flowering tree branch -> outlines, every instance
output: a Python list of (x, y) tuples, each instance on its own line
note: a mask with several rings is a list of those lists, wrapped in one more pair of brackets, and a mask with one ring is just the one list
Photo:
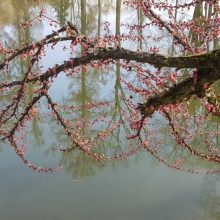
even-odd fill
[[(0, 50), (4, 58), (0, 65), (1, 76), (10, 76), (9, 69), (15, 60), (29, 60), (26, 72), (17, 78), (8, 77), (0, 83), (0, 90), (3, 95), (9, 95), (9, 100), (6, 105), (2, 107), (0, 114), (0, 137), (2, 141), (8, 140), (24, 163), (32, 169), (41, 172), (53, 171), (57, 168), (40, 168), (25, 159), (25, 147), (19, 147), (19, 142), (17, 136), (22, 136), (26, 124), (39, 114), (38, 105), (42, 99), (46, 99), (50, 115), (62, 129), (71, 144), (67, 147), (59, 147), (60, 152), (67, 153), (77, 149), (87, 155), (98, 161), (107, 160), (120, 160), (136, 154), (140, 150), (146, 150), (158, 160), (170, 167), (194, 173), (201, 173), (180, 166), (181, 159), (171, 163), (160, 156), (157, 149), (150, 146), (150, 139), (153, 135), (147, 125), (155, 111), (159, 111), (169, 123), (170, 133), (174, 136), (176, 143), (193, 155), (205, 160), (220, 164), (220, 154), (212, 146), (209, 139), (205, 140), (208, 152), (199, 151), (189, 143), (192, 137), (184, 128), (175, 124), (169, 113), (178, 114), (183, 106), (182, 104), (194, 95), (203, 101), (208, 112), (219, 117), (219, 97), (210, 91), (211, 85), (220, 79), (220, 50), (213, 50), (209, 52), (203, 48), (195, 46), (187, 36), (187, 28), (195, 30), (197, 34), (207, 40), (207, 44), (218, 35), (218, 26), (210, 30), (210, 38), (206, 39), (205, 34), (200, 29), (196, 28), (197, 20), (188, 22), (188, 26), (183, 22), (172, 21), (174, 10), (191, 7), (197, 4), (203, 4), (203, 1), (194, 1), (184, 4), (177, 4), (175, 7), (166, 3), (162, 4), (145, 1), (123, 1), (134, 8), (140, 8), (145, 16), (149, 20), (149, 24), (165, 30), (174, 39), (175, 43), (182, 51), (184, 55), (172, 56), (166, 56), (161, 54), (154, 48), (149, 51), (132, 50), (123, 48), (121, 43), (126, 37), (125, 35), (109, 36), (102, 38), (92, 38), (82, 35), (70, 21), (64, 26), (48, 35), (39, 41), (28, 44), (19, 49), (10, 50), (1, 45)], [(110, 122), (107, 117), (98, 117), (93, 121), (88, 120), (79, 125), (66, 118), (63, 113), (63, 109), (72, 112), (74, 108), (66, 105), (62, 106), (52, 99), (48, 91), (54, 80), (63, 72), (69, 77), (79, 73), (85, 74), (87, 68), (97, 68), (108, 67), (115, 64), (119, 68), (123, 68), (127, 75), (134, 72), (137, 80), (144, 86), (139, 87), (120, 76), (119, 72), (116, 77), (118, 83), (123, 83), (134, 95), (139, 94), (142, 99), (142, 103), (135, 103), (132, 95), (127, 96), (122, 90), (122, 86), (120, 86), (121, 97), (117, 97), (114, 103), (117, 107), (120, 98), (123, 98), (125, 109), (120, 105), (120, 120), (115, 120), (116, 110)], [(128, 124), (130, 128), (130, 133), (136, 133), (126, 137), (129, 147), (127, 151), (109, 156), (108, 152), (96, 152), (95, 148), (115, 132), (121, 125), (126, 131)], [(69, 50), (75, 55), (63, 62), (45, 70), (32, 71), (46, 53), (46, 47), (53, 48), (61, 42), (69, 42)], [(81, 132), (87, 125), (104, 122), (107, 127), (94, 135), (88, 136)], [(155, 12), (155, 8), (164, 9), (170, 16), (171, 21), (167, 22)], [(99, 108), (101, 106), (109, 106), (109, 103), (101, 103), (84, 104), (81, 109)], [(34, 96), (21, 107), (25, 100), (28, 85), (34, 89)], [(181, 78), (181, 73), (185, 70), (191, 72), (185, 78)], [(149, 70), (148, 66), (153, 66), (156, 72)], [(190, 120), (190, 115), (183, 113), (185, 118)], [(141, 142), (137, 146), (136, 137), (140, 138)], [(169, 68), (170, 72), (166, 75), (163, 71)], [(181, 131), (186, 133), (185, 138), (180, 135)], [(211, 6), (216, 1), (211, 1)], [(200, 132), (199, 128), (196, 132)]]

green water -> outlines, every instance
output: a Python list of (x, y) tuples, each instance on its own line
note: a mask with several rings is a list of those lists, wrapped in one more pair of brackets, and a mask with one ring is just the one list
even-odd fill
[[(67, 219), (82, 220), (88, 219), (105, 220), (111, 219), (122, 220), (140, 220), (144, 219), (157, 220), (171, 220), (220, 219), (219, 205), (220, 201), (220, 181), (218, 176), (212, 176), (194, 175), (170, 169), (161, 164), (144, 151), (126, 161), (109, 163), (103, 165), (95, 162), (80, 154), (61, 155), (58, 153), (48, 152), (48, 146), (63, 141), (58, 129), (54, 126), (53, 122), (40, 120), (32, 123), (28, 135), (30, 147), (27, 152), (27, 157), (32, 161), (40, 165), (53, 166), (68, 164), (62, 171), (53, 173), (41, 174), (31, 171), (21, 162), (7, 143), (0, 145), (0, 220), (26, 220), (30, 219), (55, 220)], [(62, 25), (68, 20), (72, 20), (80, 28), (82, 33), (88, 33), (92, 35), (102, 34), (102, 21), (109, 20), (112, 24), (111, 29), (112, 33), (120, 33), (119, 20), (131, 18), (141, 23), (143, 19), (139, 12), (132, 14), (122, 7), (119, 0), (116, 12), (116, 2), (104, 0), (90, 1), (49, 0), (42, 3), (40, 7), (32, 1), (1, 0), (0, 5), (0, 40), (10, 47), (19, 47), (22, 41), (29, 41), (39, 39), (50, 32), (51, 28), (48, 22), (37, 23), (25, 31), (21, 31), (19, 24), (34, 17), (41, 7), (45, 7), (48, 14)], [(111, 96), (117, 100), (120, 87), (117, 77), (103, 73), (103, 76), (94, 72), (90, 76), (82, 72), (81, 76), (69, 82), (62, 74), (49, 91), (54, 100), (66, 99), (68, 103), (72, 102), (76, 104), (81, 105), (90, 101), (99, 100)], [(62, 54), (62, 44), (53, 51), (48, 49), (47, 56), (41, 63), (45, 69), (68, 58), (68, 54)], [(17, 63), (14, 71), (21, 71), (26, 68), (24, 63)], [(88, 111), (79, 111), (82, 118), (91, 117)], [(111, 72), (117, 74), (123, 74), (117, 65)], [(80, 10), (80, 4), (87, 4), (87, 10)], [(136, 46), (142, 48), (143, 41)], [(29, 96), (33, 96), (31, 88)]]

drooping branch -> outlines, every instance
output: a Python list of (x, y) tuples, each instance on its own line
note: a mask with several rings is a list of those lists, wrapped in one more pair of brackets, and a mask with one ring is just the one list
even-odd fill
[(209, 154), (206, 154), (202, 152), (200, 152), (194, 148), (190, 144), (186, 143), (186, 142), (183, 137), (181, 137), (180, 133), (176, 130), (171, 118), (170, 114), (164, 109), (162, 109), (163, 112), (169, 123), (170, 128), (171, 126), (171, 131), (173, 135), (177, 139), (179, 144), (188, 150), (191, 154), (199, 157), (205, 160), (212, 161), (216, 163), (220, 163), (220, 155), (216, 154), (212, 155), (210, 151)]

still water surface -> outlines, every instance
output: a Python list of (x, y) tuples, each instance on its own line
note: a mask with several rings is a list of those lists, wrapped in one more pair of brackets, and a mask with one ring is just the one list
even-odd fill
[[(218, 176), (206, 176), (189, 174), (172, 170), (160, 164), (149, 155), (143, 152), (126, 161), (114, 163), (103, 166), (81, 156), (81, 162), (73, 164), (61, 172), (49, 174), (39, 174), (27, 169), (17, 157), (12, 149), (6, 145), (0, 145), (0, 162), (0, 220), (21, 220), (34, 219), (50, 220), (71, 219), (80, 220), (91, 219), (143, 220), (147, 219), (158, 220), (220, 219), (220, 180)], [(9, 46), (18, 46), (22, 40), (30, 41), (39, 39), (50, 32), (51, 28), (48, 22), (39, 23), (24, 32), (20, 31), (19, 24), (25, 20), (29, 19), (35, 15), (40, 7), (46, 7), (49, 15), (63, 24), (68, 20), (71, 20), (80, 27), (79, 1), (60, 0), (47, 0), (39, 7), (32, 1), (28, 1), (10, 0), (2, 0), (0, 4), (0, 38)], [(82, 92), (80, 84), (82, 79), (70, 82), (62, 74), (50, 90), (51, 96), (56, 100), (67, 99), (79, 104), (97, 99), (101, 100), (110, 95), (115, 85), (113, 82), (115, 78), (108, 75), (99, 76), (95, 72), (92, 78), (86, 78), (86, 95)], [(58, 161), (61, 165), (67, 161), (71, 160), (71, 156), (63, 157), (55, 153), (48, 153), (47, 147), (59, 138), (59, 132), (53, 129), (53, 125), (43, 122), (37, 123), (32, 126), (30, 137), (31, 147), (27, 153), (28, 158), (39, 164), (56, 166)], [(94, 34), (101, 34), (102, 21), (111, 20), (111, 32), (118, 31), (117, 26), (114, 1), (101, 1), (101, 12), (97, 1), (93, 1), (87, 1), (87, 23), (86, 32)], [(55, 52), (48, 49), (46, 58), (42, 61), (42, 65), (45, 69), (68, 58), (68, 54), (61, 53), (63, 45), (59, 45)], [(137, 19), (137, 14), (129, 14), (122, 6), (121, 13), (122, 20), (128, 18)], [(24, 64), (20, 63), (17, 68), (21, 69)]]

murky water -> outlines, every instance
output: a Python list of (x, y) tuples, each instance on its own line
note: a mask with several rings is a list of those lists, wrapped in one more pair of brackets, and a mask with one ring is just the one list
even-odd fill
[[(126, 161), (110, 163), (104, 166), (79, 154), (62, 155), (48, 151), (48, 146), (53, 145), (58, 142), (62, 144), (63, 140), (58, 129), (48, 120), (35, 120), (30, 126), (30, 131), (28, 140), (30, 144), (27, 154), (28, 158), (35, 163), (47, 166), (54, 166), (66, 164), (76, 161), (66, 167), (64, 171), (50, 174), (38, 174), (25, 167), (15, 154), (13, 150), (6, 144), (0, 146), (0, 196), (0, 220), (13, 220), (40, 219), (47, 220), (74, 219), (78, 220), (93, 219), (143, 220), (141, 219), (163, 220), (216, 219), (220, 218), (219, 206), (220, 202), (220, 181), (218, 176), (210, 176), (194, 175), (170, 169), (159, 163), (144, 151)], [(40, 6), (31, 1), (7, 0), (2, 0), (0, 4), (0, 40), (10, 47), (19, 47), (22, 41), (30, 41), (39, 39), (49, 33), (52, 29), (48, 21), (33, 24), (31, 28), (21, 32), (19, 24), (34, 17), (41, 7), (45, 7), (51, 17), (59, 21), (62, 26), (67, 20), (71, 20), (80, 27), (85, 21), (80, 20), (79, 1), (59, 0), (47, 0)], [(64, 100), (68, 102), (81, 105), (87, 102), (97, 100), (103, 100), (107, 97), (116, 98), (114, 93), (117, 69), (112, 69), (110, 74), (104, 70), (102, 74), (95, 72), (83, 78), (79, 77), (73, 80), (69, 80), (61, 74), (50, 90), (50, 94), (54, 100)], [(88, 21), (84, 31), (93, 35), (102, 34), (102, 22), (106, 20), (111, 21), (111, 32), (119, 32), (115, 11), (115, 1), (101, 1), (101, 12), (98, 1), (93, 1), (87, 1), (87, 13)], [(53, 50), (48, 49), (46, 58), (42, 60), (42, 65), (45, 69), (68, 58), (70, 54), (62, 52), (63, 45), (61, 44)], [(122, 20), (130, 17), (137, 20), (137, 14), (129, 14), (122, 6), (121, 13)], [(20, 71), (26, 68), (24, 63), (18, 63), (13, 72)], [(79, 112), (84, 117), (91, 117), (88, 112)], [(30, 97), (32, 94), (30, 87)]]

